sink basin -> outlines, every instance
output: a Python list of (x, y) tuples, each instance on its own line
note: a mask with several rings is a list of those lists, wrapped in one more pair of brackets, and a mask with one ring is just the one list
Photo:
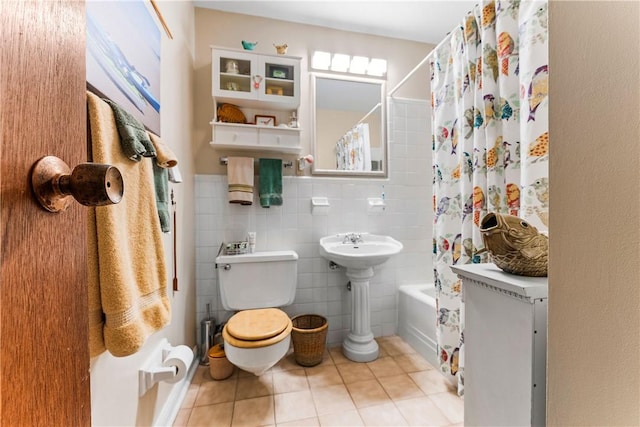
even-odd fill
[(384, 263), (392, 256), (399, 253), (403, 249), (403, 245), (396, 240), (388, 236), (360, 233), (360, 237), (355, 243), (349, 239), (345, 239), (345, 236), (354, 236), (355, 233), (349, 233), (329, 236), (320, 239), (320, 255), (325, 258), (341, 266), (351, 269), (364, 269)]

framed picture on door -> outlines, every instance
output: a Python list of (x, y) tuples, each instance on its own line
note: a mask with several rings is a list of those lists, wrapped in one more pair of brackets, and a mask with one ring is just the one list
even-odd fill
[(153, 17), (150, 3), (142, 0), (106, 2), (91, 1), (86, 3), (87, 25), (87, 52), (86, 56), (87, 70), (87, 87), (100, 96), (108, 98), (119, 105), (133, 115), (151, 131), (160, 135), (160, 65), (161, 33)]

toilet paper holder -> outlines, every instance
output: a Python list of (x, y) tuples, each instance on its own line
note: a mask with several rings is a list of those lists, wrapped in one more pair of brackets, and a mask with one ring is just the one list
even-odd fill
[(139, 396), (142, 396), (157, 383), (161, 381), (172, 383), (179, 381), (181, 378), (185, 376), (186, 372), (181, 372), (181, 370), (188, 370), (193, 359), (191, 352), (191, 357), (185, 357), (184, 364), (181, 368), (175, 365), (164, 366), (173, 350), (177, 349), (182, 346), (174, 347), (168, 346), (161, 349), (162, 358), (160, 364), (156, 363), (149, 363), (146, 367), (139, 370)]
[(139, 371), (140, 378), (139, 391), (139, 396), (143, 395), (158, 382), (170, 380), (177, 375), (177, 368), (173, 366), (164, 367), (160, 366), (149, 368)]

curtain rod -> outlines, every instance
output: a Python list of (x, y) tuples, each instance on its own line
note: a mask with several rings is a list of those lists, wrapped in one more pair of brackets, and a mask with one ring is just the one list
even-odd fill
[(420, 69), (429, 58), (429, 54), (426, 57), (422, 59), (420, 63), (411, 70), (395, 87), (388, 92), (388, 97), (392, 97), (397, 90), (411, 77), (418, 69)]
[(378, 103), (366, 114), (356, 123), (358, 124), (362, 123), (365, 119), (373, 113), (376, 109), (382, 105), (382, 103)]
[[(421, 68), (440, 47), (450, 40), (452, 34), (455, 29), (448, 33), (443, 40), (442, 40), (422, 59), (418, 65), (417, 65), (388, 93), (387, 97), (392, 97), (397, 90), (416, 72)], [(458, 26), (457, 28), (462, 28), (462, 26)]]
[(427, 55), (427, 58), (429, 58), (440, 48), (447, 42), (451, 39), (453, 32), (457, 29), (462, 29), (464, 28), (460, 25), (456, 27), (446, 35), (444, 39), (437, 44)]

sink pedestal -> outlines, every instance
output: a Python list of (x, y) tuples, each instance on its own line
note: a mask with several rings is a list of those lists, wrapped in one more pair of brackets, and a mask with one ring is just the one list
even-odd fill
[(346, 275), (350, 280), (351, 284), (351, 301), (352, 313), (351, 328), (349, 333), (343, 343), (342, 347), (344, 356), (355, 362), (369, 362), (377, 359), (379, 352), (378, 345), (371, 330), (370, 323), (370, 312), (369, 281), (374, 275), (372, 266), (365, 268), (347, 268)]
[(343, 343), (343, 353), (348, 359), (358, 362), (369, 362), (377, 359), (379, 352), (378, 346), (371, 331), (370, 317), (369, 281), (374, 276), (373, 267), (382, 264), (394, 255), (398, 254), (403, 248), (402, 244), (389, 236), (374, 235), (367, 233), (348, 233), (327, 236), (320, 239), (320, 255), (336, 264), (346, 268), (346, 276), (351, 280), (351, 298), (352, 312), (351, 329)]

